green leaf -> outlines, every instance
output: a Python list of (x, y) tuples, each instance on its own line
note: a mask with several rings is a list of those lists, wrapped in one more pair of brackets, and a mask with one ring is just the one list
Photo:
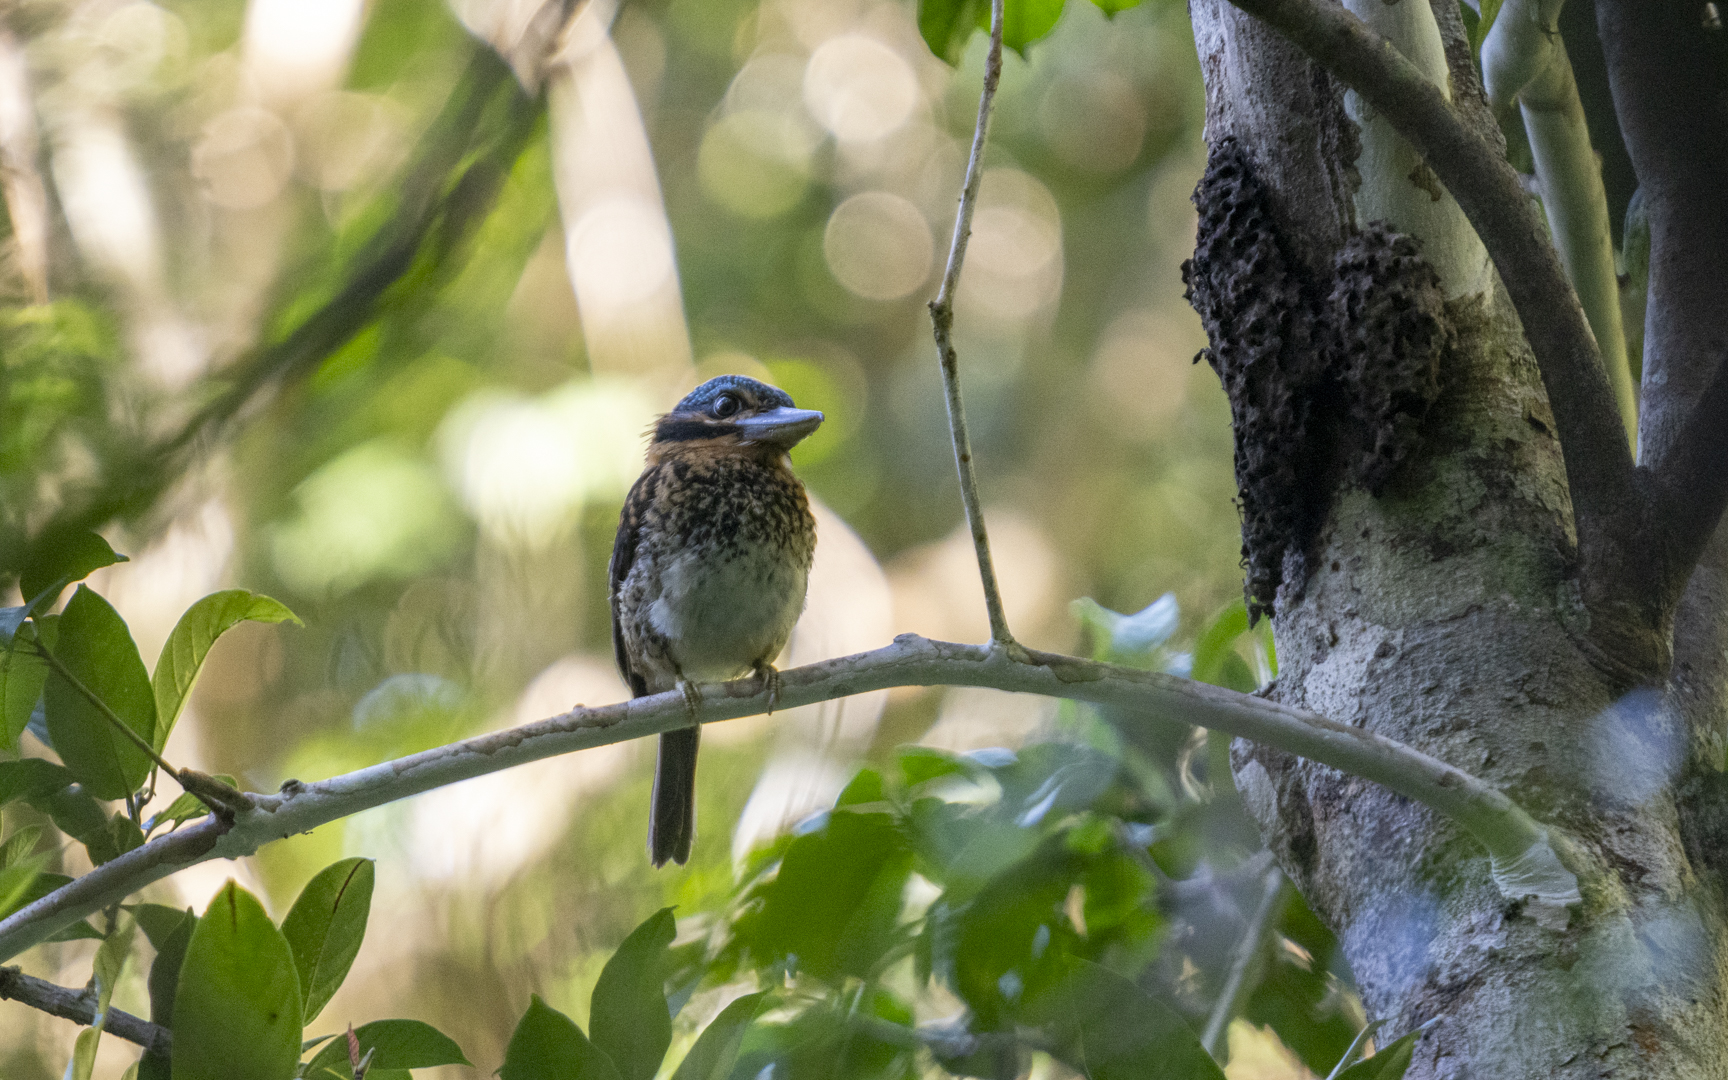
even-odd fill
[(256, 898), (230, 880), (212, 901), (192, 933), (181, 968), (173, 1008), (172, 1068), (174, 1080), (289, 1080), (299, 1062), (302, 1031), (301, 997), (292, 952)]
[(292, 951), (302, 996), (302, 1015), (308, 1019), (316, 1016), (343, 982), (359, 950), (366, 930), (374, 882), (374, 867), (371, 859), (349, 858), (326, 867), (305, 886), (283, 922), (281, 930)]
[(502, 1080), (620, 1080), (618, 1071), (609, 1058), (586, 1038), (579, 1027), (567, 1017), (545, 1005), (538, 995), (533, 995), (529, 1007), (513, 1033), (499, 1074)]
[(1107, 18), (1112, 18), (1118, 13), (1138, 6), (1142, 0), (1091, 0), (1094, 4), (1104, 12)]
[(93, 964), (93, 975), (97, 992), (95, 1023), (81, 1032), (75, 1042), (74, 1054), (65, 1074), (67, 1080), (90, 1080), (100, 1039), (113, 992), (129, 956), (137, 927), (131, 920), (123, 920), (105, 939), (97, 951)]
[(0, 807), (18, 798), (34, 804), (34, 800), (66, 788), (74, 782), (72, 774), (63, 767), (42, 759), (29, 758), (17, 761), (0, 762)]
[(1401, 1080), (1412, 1061), (1415, 1042), (1422, 1032), (1420, 1028), (1406, 1034), (1368, 1058), (1353, 1065), (1339, 1074), (1337, 1080)]
[[(1024, 59), (1026, 47), (1050, 34), (1058, 22), (1064, 6), (1064, 0), (1006, 0), (1004, 11), (1003, 45), (1019, 53)], [(989, 5), (984, 4), (977, 19), (977, 28), (988, 34), (992, 17)]]
[(0, 845), (0, 869), (20, 861), (32, 853), (42, 834), (43, 830), (40, 825), (30, 825), (17, 830)]
[(39, 876), (48, 859), (47, 853), (22, 859), (0, 870), (0, 918), (29, 902), (28, 892)]
[(590, 1031), (592, 1043), (609, 1057), (622, 1080), (652, 1080), (671, 1042), (672, 1023), (663, 986), (668, 972), (668, 949), (677, 934), (672, 908), (664, 908), (648, 918), (626, 938), (603, 968), (591, 996)]
[(1029, 1004), (1028, 1018), (1043, 1024), (1059, 1057), (1084, 1070), (1089, 1080), (1140, 1080), (1152, 1076), (1182, 1077), (1186, 1080), (1224, 1080), (1224, 1074), (1183, 1020), (1123, 976), (1094, 963), (1072, 956), (1063, 959), (1062, 979), (1036, 1003)]
[(32, 806), (48, 815), (61, 832), (84, 845), (93, 864), (100, 865), (117, 857), (119, 853), (109, 819), (101, 804), (79, 786), (74, 785), (29, 799)]
[(35, 543), (25, 561), (20, 581), (20, 592), (33, 610), (52, 604), (66, 585), (81, 580), (95, 570), (127, 560), (127, 556), (116, 554), (106, 540), (93, 532), (81, 532), (76, 534), (42, 538)]
[(276, 623), (300, 620), (285, 606), (271, 598), (243, 590), (226, 590), (209, 595), (192, 605), (182, 616), (163, 647), (152, 681), (157, 720), (153, 744), (158, 751), (162, 749), (183, 708), (200, 668), (213, 644), (225, 631), (242, 621)]
[(958, 65), (964, 54), (966, 45), (976, 25), (981, 10), (988, 19), (989, 5), (983, 0), (918, 0), (918, 26), (923, 39), (934, 54), (951, 65)]
[[(433, 1027), (418, 1020), (389, 1019), (371, 1022), (354, 1030), (362, 1055), (372, 1050), (373, 1056), (367, 1080), (376, 1080), (382, 1071), (453, 1065), (471, 1066), (456, 1043)], [(352, 1080), (347, 1038), (331, 1039), (313, 1059), (305, 1073), (306, 1078)]]
[(766, 991), (736, 998), (709, 1023), (681, 1062), (671, 1080), (725, 1080), (729, 1077), (748, 1028), (761, 1009), (767, 997)]
[(190, 909), (178, 909), (152, 903), (131, 906), (132, 915), (156, 951), (148, 979), (152, 1021), (166, 1026), (172, 1023), (173, 1011), (180, 972), (188, 945), (198, 920)]
[[(155, 706), (146, 671), (125, 623), (105, 599), (81, 584), (62, 614), (55, 656), (79, 683), (107, 705), (130, 730), (148, 742), (155, 730)], [(92, 796), (103, 799), (122, 799), (139, 788), (151, 768), (151, 759), (112, 725), (110, 719), (56, 670), (47, 679), (44, 698), (48, 730), (60, 759)]]
[(829, 814), (821, 828), (793, 838), (776, 878), (766, 891), (761, 948), (770, 956), (796, 957), (800, 969), (832, 982), (846, 975), (866, 976), (895, 939), (904, 888), (912, 867), (912, 851), (890, 815), (839, 810)]
[(1247, 614), (1244, 604), (1238, 599), (1225, 607), (1200, 634), (1194, 648), (1191, 676), (1195, 681), (1210, 683), (1214, 685), (1231, 685), (1222, 678), (1229, 659), (1241, 660), (1234, 651), (1234, 642), (1249, 630)]
[(20, 649), (0, 651), (0, 751), (16, 755), (21, 749), (20, 739), (42, 694), (48, 671), (45, 661), (28, 651)]
[(1479, 56), (1483, 42), (1493, 27), (1502, 5), (1502, 0), (1481, 0), (1480, 10), (1476, 25), (1470, 32), (1470, 44), (1473, 52)]

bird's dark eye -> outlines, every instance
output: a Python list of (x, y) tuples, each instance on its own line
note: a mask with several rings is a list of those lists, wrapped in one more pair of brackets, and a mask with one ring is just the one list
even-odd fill
[(730, 394), (723, 394), (717, 398), (712, 408), (712, 414), (718, 418), (727, 418), (737, 413), (740, 408), (740, 403), (737, 397)]

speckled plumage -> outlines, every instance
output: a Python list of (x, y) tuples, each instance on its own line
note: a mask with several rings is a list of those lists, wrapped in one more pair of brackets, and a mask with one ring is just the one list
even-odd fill
[[(644, 472), (632, 488), (622, 513), (610, 570), (614, 646), (620, 670), (635, 696), (664, 692), (686, 683), (727, 680), (768, 668), (784, 646), (802, 609), (815, 542), (814, 521), (802, 485), (792, 471), (786, 449), (820, 422), (820, 415), (795, 409), (781, 391), (741, 377), (723, 377), (703, 385), (657, 424)], [(654, 862), (686, 861), (693, 832), (693, 782), (699, 727), (662, 735), (648, 845)], [(719, 417), (722, 397), (732, 398), (735, 411)]]

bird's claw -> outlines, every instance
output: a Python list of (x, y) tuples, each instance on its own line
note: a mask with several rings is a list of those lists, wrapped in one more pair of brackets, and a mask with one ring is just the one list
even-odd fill
[(767, 692), (767, 714), (771, 716), (778, 703), (781, 683), (780, 674), (772, 664), (765, 662), (758, 662), (755, 666), (755, 674)]
[(684, 698), (687, 716), (692, 727), (699, 723), (699, 716), (702, 699), (700, 692), (694, 682), (687, 680), (679, 680), (678, 686)]

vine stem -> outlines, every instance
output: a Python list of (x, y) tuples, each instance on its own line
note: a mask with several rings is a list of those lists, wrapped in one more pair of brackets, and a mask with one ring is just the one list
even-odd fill
[(959, 381), (957, 353), (952, 342), (954, 296), (964, 262), (981, 183), (990, 116), (1001, 76), (1004, 0), (992, 0), (990, 42), (972, 145), (944, 273), (937, 297), (929, 304), (945, 395), (962, 499), (976, 554), (989, 619), (992, 644), (1012, 649), (1016, 644), (1008, 626), (990, 550), (978, 492), (972, 453)]

